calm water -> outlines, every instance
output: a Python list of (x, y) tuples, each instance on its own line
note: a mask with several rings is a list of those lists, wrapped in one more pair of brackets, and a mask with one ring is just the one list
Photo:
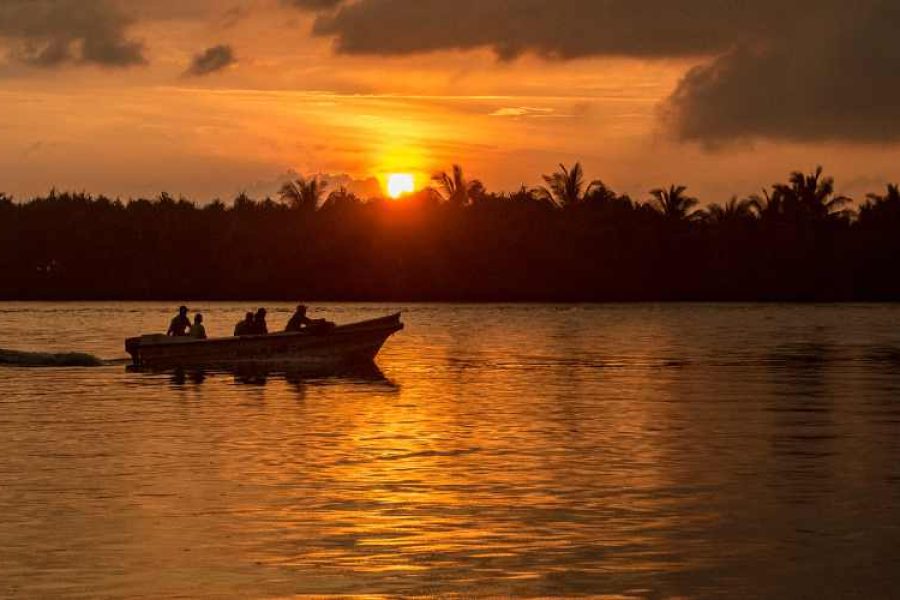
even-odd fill
[[(302, 380), (296, 377), (240, 378), (227, 374), (148, 375), (127, 372), (122, 364), (86, 369), (0, 369), (0, 597), (38, 598), (285, 597), (299, 594), (616, 595), (631, 597), (897, 597), (900, 513), (900, 306), (582, 306), (326, 305), (312, 314), (344, 322), (404, 309), (407, 329), (389, 341), (378, 361), (384, 378)], [(160, 304), (32, 304), (0, 304), (0, 348), (89, 351), (105, 358), (120, 358), (125, 335), (164, 329), (174, 307)], [(249, 304), (201, 304), (211, 335), (227, 333)], [(288, 319), (288, 305), (270, 306), (272, 326)]]

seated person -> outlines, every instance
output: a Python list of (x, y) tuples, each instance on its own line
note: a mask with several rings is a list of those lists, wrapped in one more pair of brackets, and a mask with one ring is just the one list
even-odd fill
[(296, 307), (295, 313), (288, 322), (285, 328), (285, 332), (300, 332), (305, 328), (311, 326), (314, 322), (313, 320), (307, 317), (307, 307), (301, 304)]
[(166, 335), (173, 337), (185, 337), (188, 335), (191, 328), (191, 324), (187, 315), (189, 309), (185, 306), (181, 306), (177, 315), (172, 320)]
[(247, 312), (244, 319), (237, 324), (234, 330), (234, 336), (238, 337), (242, 336), (253, 335), (254, 321), (254, 312)]
[(268, 329), (266, 319), (267, 312), (265, 308), (259, 308), (254, 317), (252, 333), (254, 335), (264, 335), (268, 334)]
[(285, 330), (287, 332), (294, 332), (309, 331), (315, 333), (322, 333), (327, 332), (334, 328), (335, 324), (323, 319), (311, 319), (307, 317), (307, 307), (301, 304), (297, 306), (296, 311), (287, 324)]
[(191, 326), (189, 336), (196, 339), (207, 339), (207, 335), (203, 323), (203, 315), (199, 313), (195, 315), (194, 324)]

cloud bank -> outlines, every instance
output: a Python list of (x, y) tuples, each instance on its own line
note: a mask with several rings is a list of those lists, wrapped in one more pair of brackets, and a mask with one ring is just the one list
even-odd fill
[[(809, 142), (830, 140), (869, 143), (900, 143), (900, 35), (900, 3), (895, 0), (858, 0), (852, 4), (836, 0), (537, 0), (278, 0), (272, 4), (247, 2), (231, 8), (256, 11), (273, 4), (314, 13), (313, 34), (333, 39), (336, 53), (380, 57), (409, 55), (436, 51), (489, 49), (503, 62), (528, 54), (552, 61), (610, 57), (646, 60), (688, 59), (695, 63), (659, 110), (668, 128), (678, 139), (718, 145), (748, 138)], [(0, 0), (0, 46), (13, 62), (44, 68), (87, 64), (124, 68), (146, 62), (143, 45), (129, 33), (134, 19), (207, 19), (222, 7), (211, 0), (142, 0)], [(195, 57), (187, 73), (198, 77), (219, 71), (235, 61), (229, 46), (216, 46)]]
[(838, 0), (797, 0), (792, 2), (729, 0), (457, 0), (357, 0), (353, 2), (302, 0), (284, 0), (307, 9), (329, 9), (316, 17), (314, 34), (333, 38), (338, 54), (393, 56), (444, 50), (491, 49), (502, 60), (512, 60), (527, 53), (558, 61), (586, 57), (626, 57), (649, 59), (697, 57), (702, 63), (688, 72), (662, 108), (668, 125), (679, 139), (723, 144), (738, 138), (758, 137), (792, 141), (845, 140), (860, 142), (900, 142), (900, 104), (896, 100), (900, 86), (900, 4), (892, 0), (860, 0), (850, 5)]
[(900, 93), (900, 38), (896, 34), (900, 24), (900, 5), (876, 0), (808, 16), (796, 23), (796, 31), (755, 44), (737, 45), (707, 64), (694, 68), (686, 74), (665, 107), (680, 138), (718, 143), (749, 136), (798, 141), (846, 141), (882, 143), (900, 141), (900, 103), (896, 99)]
[(132, 22), (117, 6), (106, 0), (1, 0), (0, 5), (0, 39), (7, 42), (11, 58), (26, 64), (42, 67), (55, 67), (69, 63), (98, 65), (110, 67), (124, 67), (146, 63), (142, 44), (127, 37), (126, 30)]
[[(738, 38), (749, 38), (778, 25), (777, 12), (763, 8), (780, 6), (770, 0), (752, 4), (734, 0), (698, 0), (675, 2), (668, 0), (458, 0), (360, 0), (352, 3), (343, 3), (338, 11), (320, 16), (315, 23), (314, 34), (335, 37), (337, 51), (349, 54), (394, 55), (450, 49), (491, 48), (501, 59), (513, 59), (526, 52), (550, 58), (565, 59), (604, 55), (660, 58), (710, 54), (720, 51)], [(782, 11), (800, 14), (809, 1), (800, 0)]]

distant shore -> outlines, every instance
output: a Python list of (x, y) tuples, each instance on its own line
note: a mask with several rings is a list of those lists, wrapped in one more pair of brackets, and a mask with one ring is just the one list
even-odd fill
[(808, 175), (796, 173), (761, 196), (703, 207), (679, 185), (655, 190), (648, 201), (635, 201), (596, 182), (570, 181), (574, 169), (547, 176), (548, 188), (495, 195), (478, 184), (448, 177), (442, 190), (426, 189), (395, 201), (378, 198), (364, 201), (341, 189), (325, 196), (320, 184), (311, 197), (301, 184), (280, 200), (255, 201), (242, 195), (232, 202), (200, 206), (162, 194), (158, 199), (123, 202), (84, 194), (57, 193), (20, 203), (0, 196), (0, 300), (233, 300), (438, 302), (891, 301), (900, 300), (900, 279), (894, 275), (900, 260), (900, 193), (895, 185), (857, 202), (835, 195), (833, 182), (819, 171)]

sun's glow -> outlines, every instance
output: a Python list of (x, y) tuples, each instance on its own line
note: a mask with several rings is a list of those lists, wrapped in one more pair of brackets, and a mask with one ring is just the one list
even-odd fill
[(408, 173), (393, 173), (388, 176), (387, 181), (387, 187), (388, 195), (393, 199), (399, 199), (402, 195), (411, 193), (415, 191), (415, 180), (413, 175)]

